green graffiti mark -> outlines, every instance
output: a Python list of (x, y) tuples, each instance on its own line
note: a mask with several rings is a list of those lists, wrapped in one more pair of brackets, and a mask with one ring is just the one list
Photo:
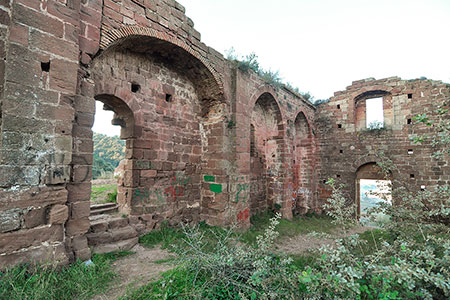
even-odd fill
[(210, 190), (215, 193), (222, 193), (222, 185), (220, 184), (210, 184)]
[(215, 177), (214, 176), (210, 176), (206, 175), (204, 177), (205, 182), (213, 182), (215, 181)]

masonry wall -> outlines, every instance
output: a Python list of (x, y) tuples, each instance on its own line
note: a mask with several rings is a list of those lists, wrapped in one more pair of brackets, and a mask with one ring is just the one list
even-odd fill
[[(354, 188), (356, 170), (363, 164), (373, 162), (375, 149), (382, 148), (400, 168), (400, 174), (416, 186), (429, 186), (449, 181), (448, 162), (438, 163), (430, 158), (431, 149), (409, 145), (409, 138), (413, 133), (407, 121), (408, 117), (427, 109), (448, 96), (448, 85), (425, 80), (407, 82), (398, 78), (356, 82), (345, 91), (336, 93), (330, 102), (317, 109), (294, 91), (265, 82), (253, 71), (243, 72), (219, 53), (202, 43), (192, 21), (185, 14), (184, 7), (172, 0), (9, 0), (0, 0), (0, 52), (4, 58), (0, 63), (1, 122), (0, 193), (0, 267), (31, 261), (64, 263), (88, 259), (93, 251), (126, 247), (135, 244), (138, 236), (156, 228), (165, 220), (172, 225), (205, 221), (212, 225), (226, 226), (236, 223), (242, 227), (250, 227), (250, 216), (268, 209), (280, 211), (286, 219), (295, 214), (318, 212), (328, 192), (322, 181), (335, 175)], [(118, 187), (118, 201), (123, 218), (102, 221), (89, 219), (93, 155), (92, 128), (95, 116), (95, 101), (102, 101), (105, 109), (114, 111), (113, 124), (121, 127), (121, 138), (126, 141), (125, 171)], [(365, 118), (364, 98), (382, 94), (386, 103), (387, 129), (376, 134), (359, 129)], [(415, 154), (406, 154), (410, 148)]]
[[(438, 185), (448, 184), (450, 180), (450, 167), (446, 159), (437, 160), (432, 157), (432, 153), (439, 148), (432, 148), (429, 141), (423, 144), (413, 144), (411, 138), (429, 132), (433, 129), (422, 124), (414, 124), (413, 116), (425, 113), (432, 117), (437, 108), (444, 103), (450, 101), (450, 86), (439, 81), (425, 80), (403, 80), (397, 77), (392, 77), (378, 80), (370, 79), (356, 81), (344, 91), (336, 92), (329, 102), (319, 106), (317, 117), (317, 126), (319, 134), (321, 169), (319, 175), (320, 202), (325, 201), (328, 194), (328, 189), (325, 183), (328, 178), (333, 178), (345, 184), (350, 199), (355, 199), (356, 176), (358, 170), (368, 164), (380, 162), (377, 152), (382, 151), (386, 158), (390, 159), (398, 170), (393, 172), (392, 179), (401, 181), (409, 185), (412, 190), (432, 189)], [(366, 128), (366, 109), (365, 100), (375, 97), (382, 97), (383, 101), (385, 125), (383, 129), (377, 130), (370, 130)]]

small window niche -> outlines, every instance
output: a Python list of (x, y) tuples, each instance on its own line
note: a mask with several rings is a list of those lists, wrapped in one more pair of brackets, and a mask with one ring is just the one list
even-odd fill
[(412, 99), (413, 98), (413, 94), (411, 93), (408, 94), (408, 99)]
[(41, 62), (41, 68), (42, 72), (47, 72), (47, 74), (50, 70), (50, 61), (46, 61), (48, 62)]
[(165, 97), (166, 102), (172, 102), (173, 101), (173, 97), (172, 94), (166, 94)]
[(408, 155), (410, 155), (414, 154), (414, 153), (413, 149), (408, 149)]
[(339, 103), (337, 106), (337, 109), (340, 109), (341, 108)]
[(338, 128), (342, 128), (342, 124), (338, 124), (337, 126)]
[(140, 89), (140, 85), (136, 83), (132, 83), (131, 86), (131, 90), (133, 93), (137, 93)]
[(374, 98), (366, 99), (366, 128), (370, 130), (373, 129), (379, 129), (384, 128), (384, 119), (383, 102), (383, 98), (381, 97), (376, 97), (378, 98)]
[(407, 120), (407, 124), (410, 124), (408, 125), (412, 124), (412, 119), (408, 118)]

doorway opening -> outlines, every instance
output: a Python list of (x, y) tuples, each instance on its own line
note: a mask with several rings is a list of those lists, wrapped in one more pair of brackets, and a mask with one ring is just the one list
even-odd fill
[(368, 163), (359, 167), (356, 173), (356, 200), (358, 216), (362, 223), (369, 226), (376, 226), (384, 222), (388, 222), (389, 220), (388, 216), (380, 212), (371, 212), (371, 208), (377, 207), (381, 203), (389, 205), (392, 205), (392, 174), (387, 179), (382, 173), (379, 166), (375, 163)]
[(123, 180), (125, 169), (125, 162), (126, 141), (121, 138), (121, 121), (111, 107), (101, 101), (95, 100), (95, 110), (93, 130), (93, 160), (91, 190), (91, 215), (111, 214), (118, 211), (117, 199), (119, 187), (123, 185)]

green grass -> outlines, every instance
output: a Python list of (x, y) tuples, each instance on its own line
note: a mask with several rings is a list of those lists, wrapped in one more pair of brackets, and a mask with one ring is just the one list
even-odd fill
[(26, 264), (7, 269), (0, 273), (0, 299), (17, 300), (42, 300), (89, 299), (94, 295), (104, 292), (116, 276), (112, 270), (111, 265), (112, 261), (124, 256), (131, 254), (131, 252), (120, 252), (101, 255), (93, 255), (92, 261), (95, 265), (87, 266), (79, 261), (67, 267), (57, 268), (49, 266), (35, 265)]
[(91, 192), (91, 202), (96, 203), (108, 203), (112, 202), (114, 203), (116, 202), (117, 190), (117, 185), (115, 184), (109, 184), (105, 185), (92, 185)]
[[(281, 219), (279, 224), (276, 229), (279, 233), (279, 239), (287, 237), (292, 237), (298, 235), (304, 235), (312, 232), (329, 233), (336, 229), (336, 225), (331, 223), (332, 219), (324, 216), (309, 215), (305, 216), (300, 216), (296, 217), (292, 220)], [(262, 235), (272, 215), (271, 213), (264, 213), (251, 218), (252, 227), (241, 235), (241, 241), (252, 245), (255, 244), (257, 235)]]
[[(279, 233), (279, 239), (313, 232), (330, 233), (337, 227), (331, 223), (331, 219), (327, 217), (317, 216), (303, 216), (294, 218), (292, 221), (281, 219), (277, 229)], [(139, 238), (140, 245), (152, 248), (159, 245), (164, 249), (172, 250), (172, 247), (186, 247), (184, 240), (185, 234), (181, 228), (176, 228), (170, 227), (166, 224), (163, 224), (160, 229), (151, 232)], [(242, 233), (236, 232), (233, 237), (239, 238), (240, 241), (251, 245), (255, 245), (257, 236), (263, 234), (269, 220), (273, 215), (269, 213), (265, 213), (251, 218), (252, 227), (248, 230)], [(217, 239), (216, 236), (225, 233), (225, 230), (219, 227), (210, 226), (203, 222), (199, 224), (200, 230), (204, 236), (204, 240), (206, 243), (206, 248), (213, 249)]]
[[(146, 247), (152, 248), (158, 245), (160, 245), (162, 249), (174, 250), (174, 248), (184, 248), (188, 247), (185, 241), (185, 234), (182, 228), (177, 228), (169, 227), (167, 223), (163, 223), (160, 229), (151, 232), (139, 238), (139, 243)], [(217, 240), (216, 236), (225, 233), (225, 230), (219, 227), (207, 225), (205, 222), (200, 222), (199, 227), (200, 230), (203, 235), (203, 240), (205, 243), (205, 251), (211, 251), (213, 250)]]

